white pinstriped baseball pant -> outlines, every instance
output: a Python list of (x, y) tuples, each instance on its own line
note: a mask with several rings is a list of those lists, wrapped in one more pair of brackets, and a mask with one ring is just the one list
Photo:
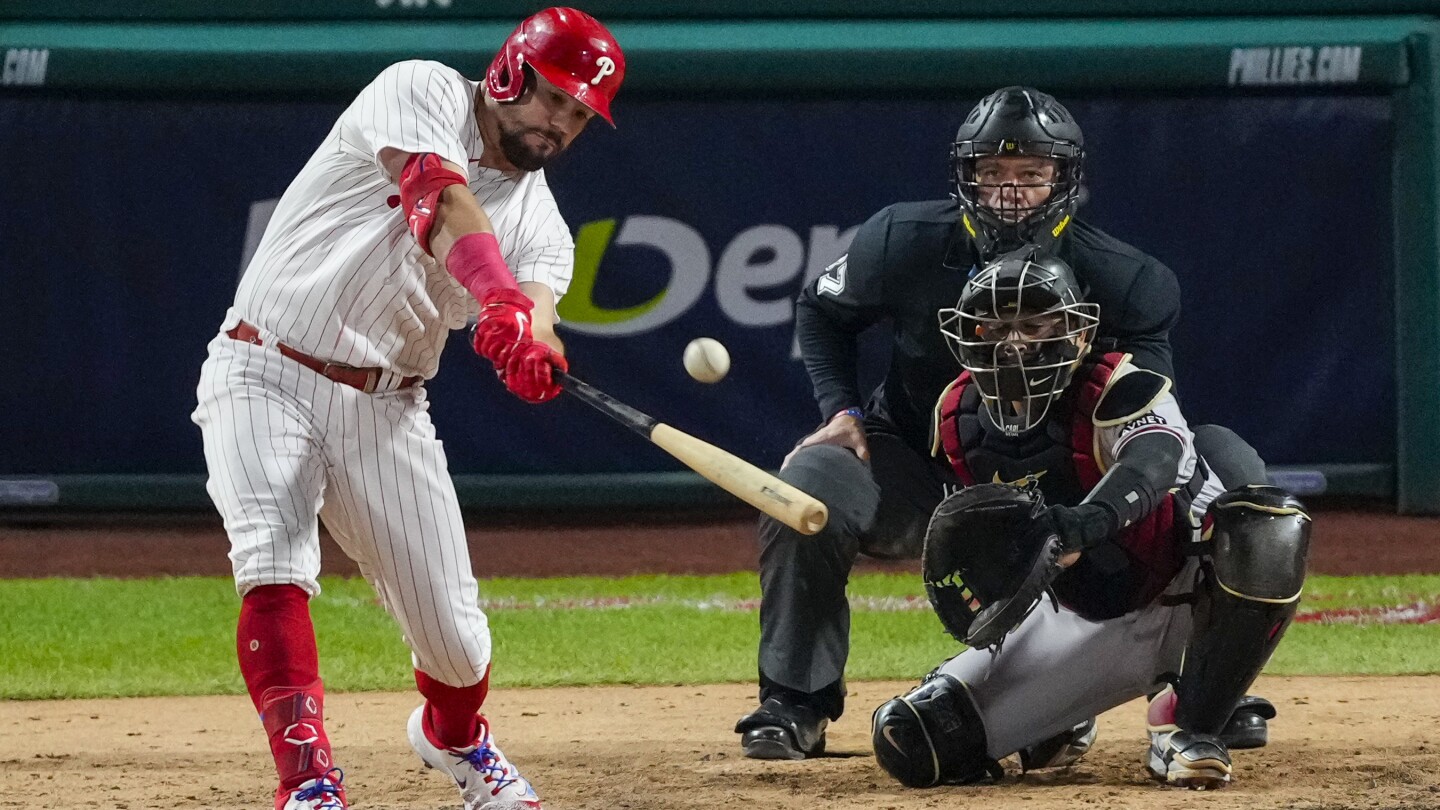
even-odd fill
[(462, 688), (482, 680), (492, 655), (488, 619), (480, 608), (458, 502), (441, 444), (435, 437), (423, 386), (371, 394), (330, 380), (281, 355), (273, 345), (257, 346), (220, 335), (211, 341), (197, 391), (199, 404), (191, 418), (202, 428), (209, 478), (206, 486), (224, 521), (237, 590), (242, 595), (259, 585), (295, 584), (314, 596), (319, 593), (320, 554), (317, 517), (374, 588), (384, 606), (399, 623), (418, 668), (445, 684)]

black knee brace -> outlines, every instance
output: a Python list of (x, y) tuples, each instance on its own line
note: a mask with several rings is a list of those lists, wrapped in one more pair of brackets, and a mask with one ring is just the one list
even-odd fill
[(1247, 486), (1224, 493), (1208, 508), (1213, 521), (1209, 537), (1209, 560), (1182, 671), (1177, 684), (1176, 723), (1183, 729), (1210, 734), (1218, 733), (1272, 654), (1297, 610), (1308, 554), (1311, 520), (1300, 501), (1282, 489), (1268, 486)]
[(1004, 771), (988, 754), (984, 727), (967, 688), (951, 675), (937, 675), (905, 695), (891, 699), (877, 709), (872, 718), (872, 738), (877, 760), (883, 769), (905, 785), (912, 787), (929, 787), (941, 784), (966, 784), (986, 778), (999, 779)]

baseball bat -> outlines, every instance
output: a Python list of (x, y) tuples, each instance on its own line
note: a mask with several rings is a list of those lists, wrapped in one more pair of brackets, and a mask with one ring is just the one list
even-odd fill
[(828, 519), (828, 508), (816, 498), (726, 451), (657, 420), (566, 373), (556, 370), (555, 374), (564, 390), (633, 431), (641, 435), (710, 481), (768, 515), (803, 534), (812, 535), (824, 528)]

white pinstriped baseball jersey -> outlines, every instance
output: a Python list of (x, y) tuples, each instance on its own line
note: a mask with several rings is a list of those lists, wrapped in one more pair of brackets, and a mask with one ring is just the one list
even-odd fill
[(388, 67), (353, 101), (283, 195), (240, 284), (232, 317), (239, 316), (296, 349), (323, 359), (353, 366), (382, 368), (401, 376), (433, 377), (449, 330), (463, 326), (479, 310), (476, 300), (437, 261), (425, 254), (409, 231), (402, 211), (386, 202), (398, 189), (377, 160), (386, 146), (413, 153), (431, 152), (468, 169), (470, 189), (492, 221), (505, 261), (518, 280), (545, 283), (559, 300), (568, 287), (573, 271), (573, 242), (542, 171), (505, 173), (478, 165), (483, 146), (473, 108), (479, 85), (441, 63), (413, 59)]

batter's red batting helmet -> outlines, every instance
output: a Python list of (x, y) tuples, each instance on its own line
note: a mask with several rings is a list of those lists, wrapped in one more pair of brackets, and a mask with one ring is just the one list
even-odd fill
[(547, 80), (598, 114), (614, 127), (609, 107), (624, 78), (625, 68), (624, 56), (618, 44), (608, 30), (590, 15), (572, 8), (557, 7), (543, 10), (521, 22), (494, 58), (487, 72), (487, 87), (492, 97), (501, 102), (518, 100), (524, 86), (523, 65), (528, 65)]

